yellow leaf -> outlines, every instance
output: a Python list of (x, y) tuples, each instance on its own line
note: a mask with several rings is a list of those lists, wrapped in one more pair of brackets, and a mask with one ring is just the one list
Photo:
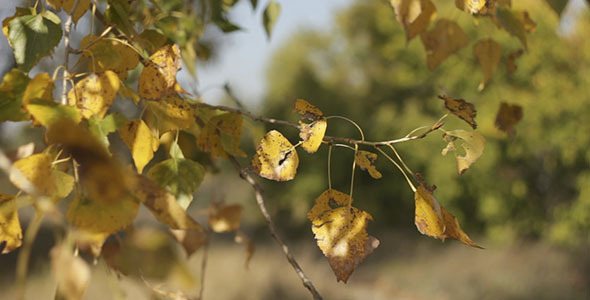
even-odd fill
[(146, 177), (141, 175), (136, 174), (133, 182), (130, 187), (130, 191), (149, 209), (160, 222), (167, 225), (173, 229), (192, 229), (202, 231), (206, 230), (189, 216), (180, 206), (176, 201), (175, 197), (161, 188), (155, 183)]
[(390, 2), (396, 13), (396, 18), (404, 28), (406, 32), (407, 41), (411, 40), (416, 36), (422, 33), (427, 28), (431, 21), (435, 19), (436, 15), (436, 8), (430, 0), (391, 0)]
[(123, 229), (131, 224), (134, 220), (137, 214), (139, 207), (139, 202), (131, 196), (127, 195), (110, 202), (98, 201), (89, 197), (78, 196), (74, 198), (69, 207), (67, 213), (67, 219), (76, 227), (95, 234), (111, 234)]
[(321, 110), (320, 110), (316, 107), (308, 102), (302, 99), (297, 99), (295, 105), (295, 111), (303, 117), (301, 118), (307, 119), (313, 121), (319, 120), (323, 118), (323, 114)]
[(476, 56), (484, 74), (484, 78), (480, 84), (479, 89), (481, 91), (492, 76), (494, 71), (499, 64), (502, 52), (500, 44), (491, 39), (485, 39), (487, 40), (482, 40), (475, 44), (473, 48), (475, 56)]
[(297, 169), (299, 163), (299, 159), (295, 148), (281, 133), (275, 130), (272, 130), (265, 135), (257, 148), (256, 153), (251, 163), (255, 171), (262, 177), (273, 180), (280, 181), (285, 181), (293, 179), (295, 177)]
[(79, 61), (87, 58), (92, 67), (90, 69), (96, 72), (103, 72), (107, 70), (111, 70), (117, 73), (121, 79), (125, 78), (128, 70), (135, 68), (139, 62), (139, 56), (130, 46), (117, 40), (101, 38), (92, 34), (90, 34), (83, 38), (80, 44), (83, 51)]
[(195, 252), (208, 242), (208, 238), (207, 234), (201, 231), (197, 230), (190, 230), (170, 229), (170, 232), (174, 239), (184, 248), (187, 255), (189, 257)]
[(66, 119), (78, 124), (82, 118), (81, 112), (76, 107), (68, 105), (63, 105), (56, 102), (37, 98), (35, 99), (31, 99), (26, 106), (26, 109), (33, 118), (33, 125), (36, 126), (40, 125), (48, 127), (61, 120)]
[(211, 229), (215, 232), (219, 233), (226, 232), (232, 232), (238, 230), (240, 226), (240, 222), (242, 209), (242, 205), (228, 205), (212, 204), (209, 209), (209, 225)]
[(507, 133), (511, 136), (514, 136), (515, 133), (514, 126), (522, 119), (523, 115), (522, 107), (518, 105), (514, 104), (510, 104), (502, 102), (496, 116), (495, 125), (497, 128)]
[[(442, 154), (445, 155), (450, 151), (455, 151), (455, 155), (457, 162), (457, 169), (459, 174), (463, 174), (483, 153), (485, 146), (485, 139), (478, 133), (474, 131), (456, 130), (451, 131), (446, 131), (442, 138), (448, 143), (447, 147), (443, 149)], [(457, 147), (455, 146), (455, 142), (458, 138), (462, 140), (462, 145), (461, 145), (465, 152), (465, 156), (460, 156), (457, 152)]]
[(519, 57), (524, 53), (523, 49), (519, 49), (519, 50), (514, 51), (509, 54), (506, 61), (506, 67), (508, 72), (511, 73), (515, 72), (517, 70), (517, 66), (515, 62), (515, 60)]
[(54, 83), (49, 74), (45, 73), (39, 73), (28, 83), (22, 98), (22, 107), (25, 108), (28, 103), (33, 99), (43, 99), (49, 101), (53, 101), (52, 93), (55, 87)]
[(90, 6), (90, 0), (79, 0), (78, 6), (76, 7), (76, 11), (72, 14), (72, 10), (76, 0), (47, 0), (47, 3), (57, 11), (59, 11), (63, 8), (64, 11), (71, 15), (72, 15), (74, 23), (75, 23), (89, 10)]
[(421, 233), (444, 241), (447, 238), (457, 239), (465, 244), (473, 247), (482, 248), (482, 247), (474, 243), (464, 232), (460, 227), (456, 218), (443, 207), (439, 203), (437, 200), (428, 189), (421, 185), (415, 193), (415, 224), (417, 228)]
[(307, 217), (310, 221), (312, 221), (319, 217), (323, 213), (334, 208), (347, 205), (350, 201), (349, 195), (338, 191), (333, 189), (328, 189), (315, 199), (315, 203), (311, 210), (308, 212)]
[(111, 233), (105, 232), (92, 232), (84, 230), (79, 230), (76, 232), (75, 239), (76, 245), (81, 251), (88, 252), (93, 255), (94, 260), (100, 256), (102, 249), (102, 247), (105, 241), (110, 234)]
[(299, 121), (300, 131), (299, 137), (304, 141), (301, 145), (308, 153), (315, 153), (320, 147), (327, 128), (327, 121), (323, 116), (321, 119), (311, 122), (313, 123), (307, 124)]
[(129, 121), (125, 126), (119, 129), (119, 133), (124, 143), (128, 146), (131, 151), (134, 162), (139, 174), (142, 173), (143, 169), (153, 157), (154, 150), (154, 144), (159, 144), (159, 140), (153, 136), (151, 131), (142, 119)]
[(73, 189), (75, 181), (74, 177), (64, 172), (57, 170), (53, 170), (53, 174), (55, 179), (55, 192), (51, 199), (56, 202), (66, 197), (70, 194)]
[(50, 251), (51, 264), (51, 268), (57, 284), (56, 299), (73, 300), (81, 300), (87, 287), (91, 276), (91, 272), (89, 267), (85, 261), (80, 257), (74, 255), (72, 249), (68, 249), (64, 244), (58, 244)]
[(475, 130), (477, 126), (475, 119), (477, 111), (476, 112), (475, 106), (471, 103), (467, 102), (463, 99), (457, 99), (444, 95), (439, 95), (438, 98), (444, 101), (445, 108), (455, 115), (462, 119), (466, 122)]
[(431, 69), (437, 66), (449, 56), (460, 50), (468, 44), (467, 36), (466, 35), (456, 22), (445, 19), (440, 19), (436, 24), (434, 29), (421, 34), (421, 39), (426, 50), (427, 58), (427, 66)]
[[(22, 190), (30, 190), (29, 183), (41, 194), (47, 196), (51, 196), (55, 191), (55, 179), (52, 167), (53, 156), (47, 153), (39, 153), (19, 160), (14, 163), (9, 176), (11, 182), (17, 187)], [(26, 182), (19, 176), (19, 172), (26, 180)]]
[(218, 115), (210, 117), (203, 128), (201, 130), (197, 139), (197, 146), (202, 150), (210, 153), (214, 157), (227, 157), (228, 154), (239, 157), (244, 157), (247, 155), (239, 148), (241, 139), (243, 118), (242, 115), (234, 113), (223, 113)]
[(18, 215), (16, 204), (16, 200), (13, 196), (0, 194), (0, 246), (4, 245), (1, 254), (5, 254), (13, 251), (21, 246), (22, 242), (22, 231)]
[(176, 94), (175, 86), (176, 82), (176, 74), (181, 66), (180, 48), (175, 44), (173, 45), (167, 45), (161, 48), (152, 54), (148, 60), (139, 78), (138, 89), (139, 95), (143, 98), (149, 100), (157, 100), (166, 96)]
[(179, 130), (188, 128), (195, 123), (195, 109), (188, 103), (181, 98), (175, 96), (163, 98), (161, 101), (146, 101), (146, 106), (148, 109), (149, 114), (146, 114), (146, 122), (150, 128), (157, 128), (160, 135), (168, 131), (175, 130)]
[(480, 10), (486, 6), (486, 3), (493, 3), (496, 1), (494, 0), (455, 0), (456, 7), (460, 9), (468, 12), (472, 14), (476, 14), (480, 12)]
[(374, 178), (375, 179), (379, 179), (383, 176), (382, 175), (376, 168), (374, 164), (375, 160), (378, 158), (377, 154), (370, 152), (361, 150), (356, 153), (355, 158), (355, 162), (360, 168), (364, 170), (368, 170), (370, 176)]
[(88, 119), (93, 115), (97, 115), (103, 118), (108, 109), (112, 104), (120, 87), (120, 81), (118, 75), (112, 71), (108, 70), (102, 73), (94, 73), (89, 75), (77, 83), (68, 93), (68, 104), (77, 106), (81, 111), (83, 117)]
[(379, 245), (379, 241), (375, 238), (368, 235), (366, 229), (369, 220), (372, 220), (372, 216), (368, 213), (353, 207), (346, 207), (346, 206), (327, 211), (312, 221), (312, 230), (319, 247), (328, 259), (331, 267), (335, 274), (338, 281), (342, 281), (346, 283), (350, 275), (363, 260)]

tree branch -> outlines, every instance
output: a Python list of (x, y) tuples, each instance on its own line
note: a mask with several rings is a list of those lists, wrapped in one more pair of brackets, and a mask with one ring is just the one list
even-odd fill
[(68, 67), (69, 61), (69, 55), (72, 50), (70, 46), (70, 38), (71, 28), (73, 21), (73, 16), (79, 4), (80, 0), (76, 0), (68, 17), (64, 25), (64, 46), (65, 50), (64, 63), (64, 67), (62, 87), (61, 103), (65, 105), (67, 104), (67, 81), (69, 80), (70, 74)]
[(233, 156), (229, 156), (229, 159), (240, 174), (240, 177), (249, 183), (254, 190), (257, 203), (261, 211), (270, 230), (272, 236), (280, 246), (287, 259), (300, 278), (303, 284), (310, 292), (315, 300), (319, 300), (323, 299), (310, 280), (306, 275), (290, 252), (288, 248), (279, 236), (272, 220), (266, 208), (262, 194), (262, 190), (260, 187), (250, 175), (243, 171), (238, 161)]

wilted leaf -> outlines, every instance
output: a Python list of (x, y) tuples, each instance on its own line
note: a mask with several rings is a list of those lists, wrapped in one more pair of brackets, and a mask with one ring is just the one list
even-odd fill
[(94, 73), (89, 75), (77, 83), (68, 93), (68, 101), (70, 105), (74, 105), (78, 107), (85, 118), (90, 118), (91, 116), (96, 114), (102, 118), (113, 103), (120, 86), (120, 81), (118, 75), (112, 71), (108, 70), (102, 73)]
[(312, 222), (322, 214), (325, 212), (335, 208), (347, 205), (350, 201), (349, 195), (338, 191), (333, 189), (328, 189), (315, 199), (315, 203), (311, 210), (308, 212), (307, 217)]
[(21, 246), (22, 242), (22, 231), (17, 211), (16, 200), (13, 196), (0, 194), (0, 246), (4, 245), (1, 254), (5, 254), (13, 251)]
[(486, 83), (491, 79), (493, 73), (500, 61), (501, 55), (502, 54), (501, 45), (492, 39), (485, 39), (487, 40), (482, 40), (475, 44), (473, 48), (474, 53), (477, 58), (484, 75), (484, 77), (480, 84), (479, 88), (480, 92), (484, 88)]
[(255, 171), (262, 177), (273, 180), (280, 181), (285, 181), (293, 179), (295, 177), (297, 169), (299, 163), (299, 159), (295, 148), (281, 133), (275, 130), (272, 130), (265, 135), (257, 148), (257, 150), (251, 164)]
[(431, 69), (437, 66), (449, 56), (460, 50), (468, 44), (467, 36), (459, 26), (453, 21), (445, 19), (440, 19), (436, 24), (434, 29), (421, 34), (421, 39), (426, 50), (428, 67)]
[(127, 74), (126, 72), (136, 67), (139, 62), (138, 54), (129, 46), (117, 40), (111, 39), (106, 39), (90, 34), (83, 38), (79, 45), (83, 50), (83, 51), (79, 61), (83, 59), (89, 59), (90, 69), (94, 72), (103, 72), (107, 70), (111, 70), (118, 74), (121, 78), (125, 78)]
[(266, 7), (263, 14), (263, 24), (268, 38), (270, 39), (271, 35), (272, 32), (280, 14), (281, 10), (281, 5), (277, 2), (273, 0), (271, 0)]
[(145, 121), (152, 128), (157, 128), (160, 135), (168, 131), (184, 129), (189, 128), (195, 121), (195, 112), (194, 108), (181, 98), (174, 96), (162, 99), (159, 101), (146, 101), (146, 105), (151, 119)]
[(159, 140), (153, 136), (151, 131), (142, 119), (128, 121), (126, 125), (118, 130), (121, 138), (131, 151), (132, 156), (138, 173), (142, 173), (144, 168), (153, 157), (154, 144), (159, 144)]
[(98, 201), (89, 197), (79, 196), (75, 197), (68, 208), (67, 215), (67, 219), (76, 227), (92, 233), (111, 234), (123, 229), (130, 225), (136, 218), (139, 207), (139, 202), (130, 195), (126, 195), (110, 202)]
[[(449, 144), (443, 149), (442, 154), (445, 155), (450, 151), (455, 151), (455, 155), (457, 162), (457, 169), (459, 174), (463, 174), (483, 153), (485, 146), (485, 139), (478, 133), (474, 131), (456, 130), (444, 132), (443, 139)], [(465, 152), (464, 156), (459, 155), (455, 142), (458, 138), (462, 140), (462, 145), (461, 145)]]
[(299, 120), (300, 132), (299, 136), (303, 141), (301, 145), (308, 153), (315, 153), (321, 145), (325, 132), (327, 128), (327, 123), (325, 118), (321, 119), (308, 124), (300, 121)]
[(21, 111), (22, 98), (30, 79), (23, 71), (15, 68), (7, 72), (4, 76), (0, 85), (0, 107), (2, 108), (0, 111), (0, 122), (7, 121), (23, 121), (29, 118), (28, 114)]
[(518, 38), (524, 46), (525, 50), (528, 49), (526, 37), (526, 32), (525, 27), (522, 20), (518, 16), (515, 12), (508, 8), (498, 7), (496, 16), (503, 29), (512, 35)]
[(197, 139), (197, 146), (202, 150), (210, 153), (212, 157), (227, 157), (228, 154), (239, 157), (245, 157), (246, 155), (240, 148), (240, 143), (241, 139), (243, 119), (241, 114), (227, 112), (210, 117), (201, 130)]
[(355, 163), (363, 170), (367, 170), (372, 178), (377, 179), (381, 179), (382, 175), (376, 168), (374, 164), (375, 160), (378, 158), (377, 154), (367, 151), (361, 150), (356, 153), (355, 158)]
[(52, 248), (50, 255), (52, 272), (57, 282), (56, 299), (73, 300), (81, 300), (87, 287), (91, 276), (90, 268), (84, 260), (78, 256), (74, 256), (72, 250), (62, 244), (59, 244)]
[(475, 119), (477, 110), (476, 112), (475, 106), (471, 103), (467, 102), (463, 99), (457, 99), (444, 95), (440, 95), (437, 97), (445, 102), (445, 108), (455, 115), (467, 122), (475, 130), (477, 126)]
[(311, 121), (316, 121), (320, 120), (325, 119), (321, 110), (320, 110), (316, 107), (308, 102), (302, 99), (297, 99), (295, 105), (295, 111), (299, 114), (300, 114), (303, 119), (307, 119)]
[(34, 119), (34, 126), (39, 124), (43, 126), (48, 127), (57, 122), (66, 119), (78, 124), (82, 118), (80, 111), (76, 107), (68, 105), (63, 105), (53, 101), (48, 101), (44, 99), (32, 99), (26, 106), (27, 110)]
[(370, 214), (357, 208), (344, 206), (325, 212), (313, 220), (312, 224), (312, 228), (319, 247), (328, 259), (338, 281), (342, 281), (346, 283), (350, 275), (363, 260), (379, 245), (379, 241), (375, 238), (368, 235), (366, 229), (369, 220), (373, 219)]
[(391, 0), (390, 2), (396, 13), (396, 18), (404, 28), (406, 32), (407, 41), (409, 41), (426, 30), (431, 21), (435, 19), (436, 15), (436, 8), (430, 0)]
[(75, 12), (72, 13), (76, 0), (47, 0), (47, 3), (57, 11), (59, 11), (63, 8), (64, 11), (70, 15), (71, 15), (75, 24), (86, 12), (90, 7), (90, 0), (79, 0), (78, 6), (76, 8)]
[(212, 204), (209, 208), (209, 220), (208, 220), (210, 228), (215, 232), (219, 233), (226, 232), (232, 232), (238, 230), (240, 226), (240, 222), (242, 209), (242, 205), (230, 205)]
[(177, 93), (174, 88), (176, 81), (176, 74), (181, 66), (180, 48), (175, 44), (173, 45), (167, 45), (161, 48), (152, 54), (146, 64), (139, 78), (138, 89), (139, 94), (143, 99), (152, 100), (158, 100), (167, 96), (173, 95)]
[(170, 229), (169, 232), (178, 243), (184, 248), (187, 255), (189, 257), (195, 252), (203, 246), (208, 243), (208, 238), (207, 234), (201, 231), (197, 230), (190, 230)]
[(415, 225), (422, 234), (444, 240), (447, 238), (457, 239), (467, 245), (478, 248), (483, 248), (475, 243), (464, 233), (455, 217), (439, 204), (436, 198), (433, 196), (431, 191), (420, 185), (415, 193)]
[(26, 72), (30, 71), (31, 69), (41, 58), (50, 54), (55, 46), (60, 42), (62, 35), (62, 30), (60, 18), (48, 9), (37, 15), (27, 15), (16, 17), (8, 22), (8, 39), (13, 47), (15, 59), (20, 69)]
[(134, 181), (130, 187), (131, 192), (150, 210), (159, 221), (173, 229), (193, 229), (201, 231), (205, 231), (205, 229), (190, 217), (183, 208), (179, 206), (174, 196), (158, 186), (158, 185), (146, 177), (141, 175), (135, 175)]
[(506, 65), (507, 70), (510, 74), (511, 73), (517, 70), (517, 66), (515, 62), (515, 60), (519, 57), (524, 53), (523, 49), (519, 49), (510, 53), (507, 58)]
[[(53, 195), (56, 189), (55, 184), (55, 179), (52, 167), (53, 155), (46, 153), (38, 153), (40, 154), (35, 154), (17, 161), (13, 164), (9, 177), (11, 182), (20, 189), (25, 191), (30, 190), (29, 183), (42, 195), (48, 196)], [(18, 173), (24, 177), (28, 182), (24, 182), (21, 178)]]
[(515, 132), (514, 126), (522, 119), (523, 115), (522, 107), (519, 105), (502, 102), (498, 111), (495, 122), (496, 127), (501, 130), (507, 133), (511, 136), (514, 136)]

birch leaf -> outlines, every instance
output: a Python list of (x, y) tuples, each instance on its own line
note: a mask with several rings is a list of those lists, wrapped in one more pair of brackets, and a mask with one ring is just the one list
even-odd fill
[(154, 151), (154, 144), (160, 144), (157, 138), (153, 136), (151, 131), (142, 119), (128, 121), (126, 125), (118, 130), (121, 138), (131, 151), (134, 162), (137, 169), (138, 173), (142, 173), (144, 168), (153, 157)]
[(275, 130), (272, 130), (265, 135), (257, 148), (256, 153), (251, 163), (255, 171), (262, 177), (277, 181), (285, 181), (293, 179), (295, 177), (297, 169), (299, 163), (299, 159), (295, 148), (281, 133)]
[(376, 168), (374, 164), (375, 160), (378, 158), (377, 154), (368, 151), (360, 150), (355, 156), (355, 163), (363, 170), (367, 170), (372, 178), (377, 179), (381, 179), (382, 175)]
[(108, 70), (102, 73), (93, 73), (81, 80), (69, 91), (67, 96), (69, 104), (77, 106), (80, 110), (84, 118), (88, 119), (93, 115), (97, 115), (102, 118), (113, 103), (120, 86), (120, 81), (118, 75), (112, 71)]
[(180, 50), (178, 46), (174, 44), (175, 45), (167, 45), (159, 49), (150, 56), (139, 78), (138, 89), (139, 95), (146, 100), (157, 100), (164, 97), (176, 94), (174, 87), (177, 83), (176, 78), (176, 74), (181, 66), (181, 61)]
[(455, 53), (468, 44), (467, 36), (466, 35), (456, 22), (445, 19), (440, 19), (436, 24), (434, 29), (421, 34), (421, 40), (426, 50), (427, 58), (427, 64), (430, 69), (432, 69), (437, 66), (448, 57)]
[(511, 136), (514, 136), (515, 132), (514, 126), (522, 119), (523, 115), (522, 107), (519, 105), (502, 102), (496, 116), (495, 125), (497, 128), (507, 133)]
[(139, 207), (139, 202), (131, 196), (127, 195), (110, 202), (100, 201), (84, 196), (79, 196), (75, 197), (68, 209), (66, 217), (74, 226), (89, 232), (94, 233), (111, 234), (123, 229), (131, 224), (136, 218)]
[(475, 119), (477, 111), (476, 112), (475, 106), (471, 103), (467, 102), (463, 99), (458, 99), (454, 98), (444, 95), (439, 95), (438, 98), (444, 101), (445, 108), (455, 115), (457, 116), (466, 122), (475, 130), (477, 126)]
[(395, 11), (397, 19), (404, 28), (406, 32), (407, 41), (409, 41), (426, 30), (431, 21), (435, 19), (436, 15), (436, 8), (430, 0), (391, 0), (390, 2)]
[(500, 61), (501, 56), (502, 52), (501, 45), (492, 39), (485, 39), (487, 40), (482, 40), (475, 44), (473, 48), (475, 56), (477, 57), (479, 64), (483, 71), (484, 77), (480, 84), (478, 89), (481, 91), (485, 86), (485, 85), (491, 78), (494, 71), (497, 67)]
[(314, 205), (307, 215), (307, 217), (311, 222), (317, 218), (322, 214), (327, 211), (335, 208), (347, 205), (350, 201), (349, 195), (333, 189), (328, 189), (315, 199)]
[[(463, 174), (483, 153), (485, 146), (485, 139), (478, 133), (474, 131), (456, 130), (451, 131), (446, 131), (442, 138), (448, 143), (447, 147), (443, 149), (442, 154), (445, 155), (450, 151), (455, 151), (455, 155), (457, 162), (457, 170), (459, 174)], [(465, 152), (464, 156), (459, 155), (455, 143), (458, 138), (463, 142), (461, 146)]]
[(13, 251), (21, 246), (22, 242), (22, 231), (17, 211), (16, 200), (13, 196), (0, 194), (0, 246), (4, 245), (1, 254), (5, 254)]
[(31, 79), (22, 71), (16, 68), (7, 72), (4, 76), (0, 85), (0, 107), (3, 107), (0, 111), (0, 122), (7, 121), (23, 121), (29, 119), (28, 113), (24, 112), (21, 109), (23, 95)]
[(306, 152), (310, 153), (314, 153), (318, 150), (322, 143), (327, 127), (327, 122), (325, 118), (321, 119), (308, 124), (300, 121), (299, 120), (300, 132), (299, 136), (303, 141), (301, 145)]

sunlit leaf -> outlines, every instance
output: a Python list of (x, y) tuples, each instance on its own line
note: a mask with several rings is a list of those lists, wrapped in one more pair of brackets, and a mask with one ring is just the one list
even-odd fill
[(76, 0), (47, 0), (47, 3), (57, 11), (59, 11), (63, 8), (64, 11), (71, 15), (74, 22), (75, 23), (89, 10), (90, 6), (90, 0), (78, 0), (78, 4), (75, 11), (72, 13)]
[(8, 39), (13, 47), (15, 59), (20, 69), (27, 72), (43, 57), (51, 54), (52, 50), (60, 42), (62, 35), (62, 30), (60, 18), (48, 9), (37, 15), (26, 15), (17, 17), (8, 22)]
[(101, 255), (102, 249), (103, 244), (110, 234), (111, 233), (105, 232), (92, 232), (85, 230), (77, 230), (75, 236), (75, 241), (76, 245), (81, 251), (91, 253), (92, 257), (96, 259)]
[(463, 99), (457, 99), (444, 95), (440, 95), (437, 97), (445, 102), (445, 108), (455, 115), (462, 119), (466, 122), (475, 130), (477, 126), (475, 119), (477, 111), (476, 112), (475, 106), (471, 103), (467, 102)]
[(293, 179), (295, 177), (297, 169), (299, 163), (299, 159), (295, 148), (281, 133), (275, 130), (272, 130), (265, 135), (257, 148), (256, 153), (251, 163), (252, 166), (257, 173), (262, 177), (273, 180), (280, 181), (285, 181)]
[(7, 72), (4, 76), (0, 85), (0, 122), (7, 121), (20, 121), (27, 120), (29, 117), (27, 113), (21, 111), (22, 98), (30, 79), (23, 71), (15, 68)]
[(157, 128), (160, 134), (160, 135), (168, 131), (188, 128), (195, 123), (195, 111), (193, 107), (181, 98), (174, 96), (162, 99), (159, 101), (146, 101), (146, 105), (151, 119), (145, 121), (152, 128)]
[(324, 117), (322, 111), (313, 105), (306, 101), (302, 99), (297, 99), (295, 103), (295, 111), (299, 114), (300, 114), (303, 119), (307, 119), (313, 121), (324, 119)]
[(177, 93), (174, 89), (176, 82), (176, 74), (181, 66), (180, 48), (175, 44), (173, 45), (167, 45), (161, 48), (152, 54), (148, 60), (139, 78), (138, 89), (139, 94), (143, 99), (152, 100), (157, 100), (166, 96), (169, 96)]
[(195, 252), (203, 246), (208, 243), (208, 238), (207, 234), (201, 231), (197, 230), (187, 230), (171, 229), (170, 233), (177, 242), (182, 246), (186, 253), (188, 257), (189, 257)]
[(59, 103), (42, 99), (33, 99), (26, 105), (26, 109), (34, 119), (34, 123), (35, 125), (39, 124), (46, 127), (50, 126), (56, 122), (66, 119), (78, 124), (82, 118), (81, 112), (76, 107), (68, 105), (63, 105)]
[(498, 7), (496, 16), (503, 29), (512, 35), (518, 38), (524, 46), (525, 50), (528, 49), (525, 26), (523, 22), (515, 12), (508, 8)]
[(4, 244), (1, 254), (5, 254), (13, 251), (21, 246), (22, 242), (22, 231), (17, 211), (16, 200), (13, 196), (0, 194), (0, 247)]
[(131, 196), (127, 195), (110, 202), (100, 201), (87, 197), (79, 196), (74, 198), (67, 211), (67, 219), (76, 227), (94, 233), (114, 233), (130, 225), (134, 220), (137, 214), (139, 207), (139, 202)]
[[(9, 37), (9, 23), (14, 19), (21, 16), (33, 15), (36, 14), (36, 10), (34, 8), (30, 7), (18, 7), (17, 5), (15, 15), (5, 18), (2, 22), (2, 33), (3, 31), (5, 37)], [(8, 44), (12, 47), (13, 47), (12, 43), (11, 43), (10, 39), (7, 39)]]
[(117, 40), (101, 38), (91, 34), (83, 38), (79, 45), (83, 49), (81, 59), (89, 59), (90, 69), (94, 72), (103, 72), (107, 70), (111, 70), (118, 74), (121, 78), (125, 78), (127, 74), (126, 72), (136, 67), (139, 62), (139, 56), (131, 47)]
[(150, 210), (159, 221), (173, 229), (193, 229), (202, 231), (206, 230), (189, 216), (186, 212), (176, 201), (175, 197), (170, 193), (161, 188), (155, 183), (146, 177), (141, 175), (136, 175), (134, 181), (130, 187), (131, 192)]
[[(442, 154), (445, 155), (450, 151), (454, 151), (457, 162), (457, 170), (459, 174), (463, 174), (483, 153), (485, 146), (485, 138), (475, 131), (454, 130), (445, 132), (443, 139), (449, 144), (443, 149)], [(456, 143), (457, 139), (460, 139), (462, 143), (461, 146), (465, 152), (464, 156), (459, 155)]]
[(331, 267), (335, 274), (338, 281), (342, 281), (346, 283), (350, 275), (363, 260), (379, 245), (379, 241), (375, 238), (368, 235), (366, 229), (369, 220), (373, 219), (370, 214), (354, 207), (348, 207), (344, 206), (330, 210), (322, 214), (313, 220), (312, 225), (312, 230), (319, 247), (328, 259)]
[(210, 227), (213, 231), (218, 233), (227, 232), (233, 232), (239, 229), (241, 217), (242, 209), (242, 205), (225, 205), (212, 203), (209, 208), (209, 218), (208, 222)]
[(514, 51), (509, 54), (506, 61), (506, 67), (508, 72), (511, 73), (516, 71), (517, 70), (517, 66), (515, 62), (515, 60), (521, 56), (524, 52), (523, 49), (519, 49), (519, 50)]
[(319, 216), (325, 212), (335, 208), (347, 205), (350, 201), (349, 195), (338, 191), (333, 189), (328, 189), (315, 199), (314, 205), (307, 215), (307, 218), (312, 221), (319, 217)]
[(515, 132), (514, 126), (522, 119), (523, 115), (522, 107), (519, 105), (502, 102), (496, 116), (495, 125), (497, 128), (507, 133), (511, 136), (514, 136)]
[(62, 242), (52, 248), (50, 252), (51, 268), (53, 275), (57, 283), (56, 299), (75, 300), (81, 300), (87, 287), (91, 276), (90, 266), (80, 257), (74, 254), (72, 249), (68, 249)]
[(471, 240), (460, 227), (456, 218), (443, 207), (439, 203), (430, 190), (426, 189), (424, 186), (420, 185), (415, 193), (415, 225), (421, 233), (444, 241), (447, 238), (457, 239), (467, 245), (478, 248), (482, 248)]
[(68, 101), (70, 105), (74, 105), (78, 107), (85, 118), (89, 118), (93, 115), (97, 115), (102, 118), (113, 103), (120, 86), (120, 81), (118, 75), (112, 71), (108, 70), (102, 73), (93, 73), (78, 82), (68, 93)]
[(498, 65), (500, 61), (502, 53), (501, 45), (495, 41), (491, 39), (486, 39), (478, 42), (473, 46), (474, 53), (477, 58), (484, 75), (484, 77), (479, 86), (479, 90), (483, 90), (486, 84), (491, 78), (494, 71)]
[(315, 153), (321, 145), (327, 128), (327, 122), (324, 118), (308, 124), (303, 122), (299, 121), (300, 131), (299, 137), (304, 141), (301, 145), (308, 153)]
[(426, 50), (427, 58), (427, 64), (430, 69), (432, 69), (437, 66), (449, 56), (460, 50), (468, 44), (467, 36), (466, 35), (456, 22), (445, 19), (440, 19), (432, 30), (422, 33), (421, 38), (423, 44)]
[(55, 181), (55, 192), (52, 196), (52, 201), (56, 202), (68, 196), (72, 191), (74, 186), (75, 180), (73, 176), (64, 172), (57, 170), (53, 170), (53, 173)]
[(281, 5), (277, 2), (273, 0), (271, 0), (266, 7), (263, 13), (263, 24), (268, 38), (270, 39), (273, 30), (280, 14), (281, 10)]
[(486, 6), (486, 2), (490, 2), (492, 3), (496, 1), (494, 0), (455, 0), (456, 7), (460, 9), (468, 12), (472, 14), (476, 14), (480, 12), (480, 10)]
[[(19, 160), (14, 163), (11, 170), (9, 178), (14, 185), (20, 189), (26, 191), (32, 189), (27, 185), (31, 184), (38, 193), (47, 196), (53, 195), (56, 189), (55, 184), (55, 179), (52, 167), (53, 156), (48, 153), (39, 153)], [(27, 181), (21, 180), (19, 174), (24, 177)]]
[(431, 21), (435, 20), (436, 14), (436, 8), (430, 0), (390, 0), (390, 2), (395, 11), (397, 19), (404, 28), (406, 32), (407, 41), (409, 41), (426, 30)]
[(33, 99), (43, 99), (49, 101), (54, 101), (52, 94), (55, 87), (54, 82), (51, 78), (48, 73), (39, 73), (32, 79), (29, 82), (22, 97), (22, 107), (25, 108), (28, 103)]
[(378, 158), (377, 154), (367, 151), (361, 150), (356, 153), (355, 158), (355, 163), (363, 170), (367, 170), (372, 178), (377, 179), (381, 179), (382, 175), (376, 168), (374, 164), (375, 160)]
[(151, 131), (142, 119), (131, 120), (119, 130), (121, 138), (131, 151), (132, 156), (138, 173), (142, 173), (144, 168), (153, 157), (154, 151), (154, 144), (159, 144), (159, 140), (153, 136)]

